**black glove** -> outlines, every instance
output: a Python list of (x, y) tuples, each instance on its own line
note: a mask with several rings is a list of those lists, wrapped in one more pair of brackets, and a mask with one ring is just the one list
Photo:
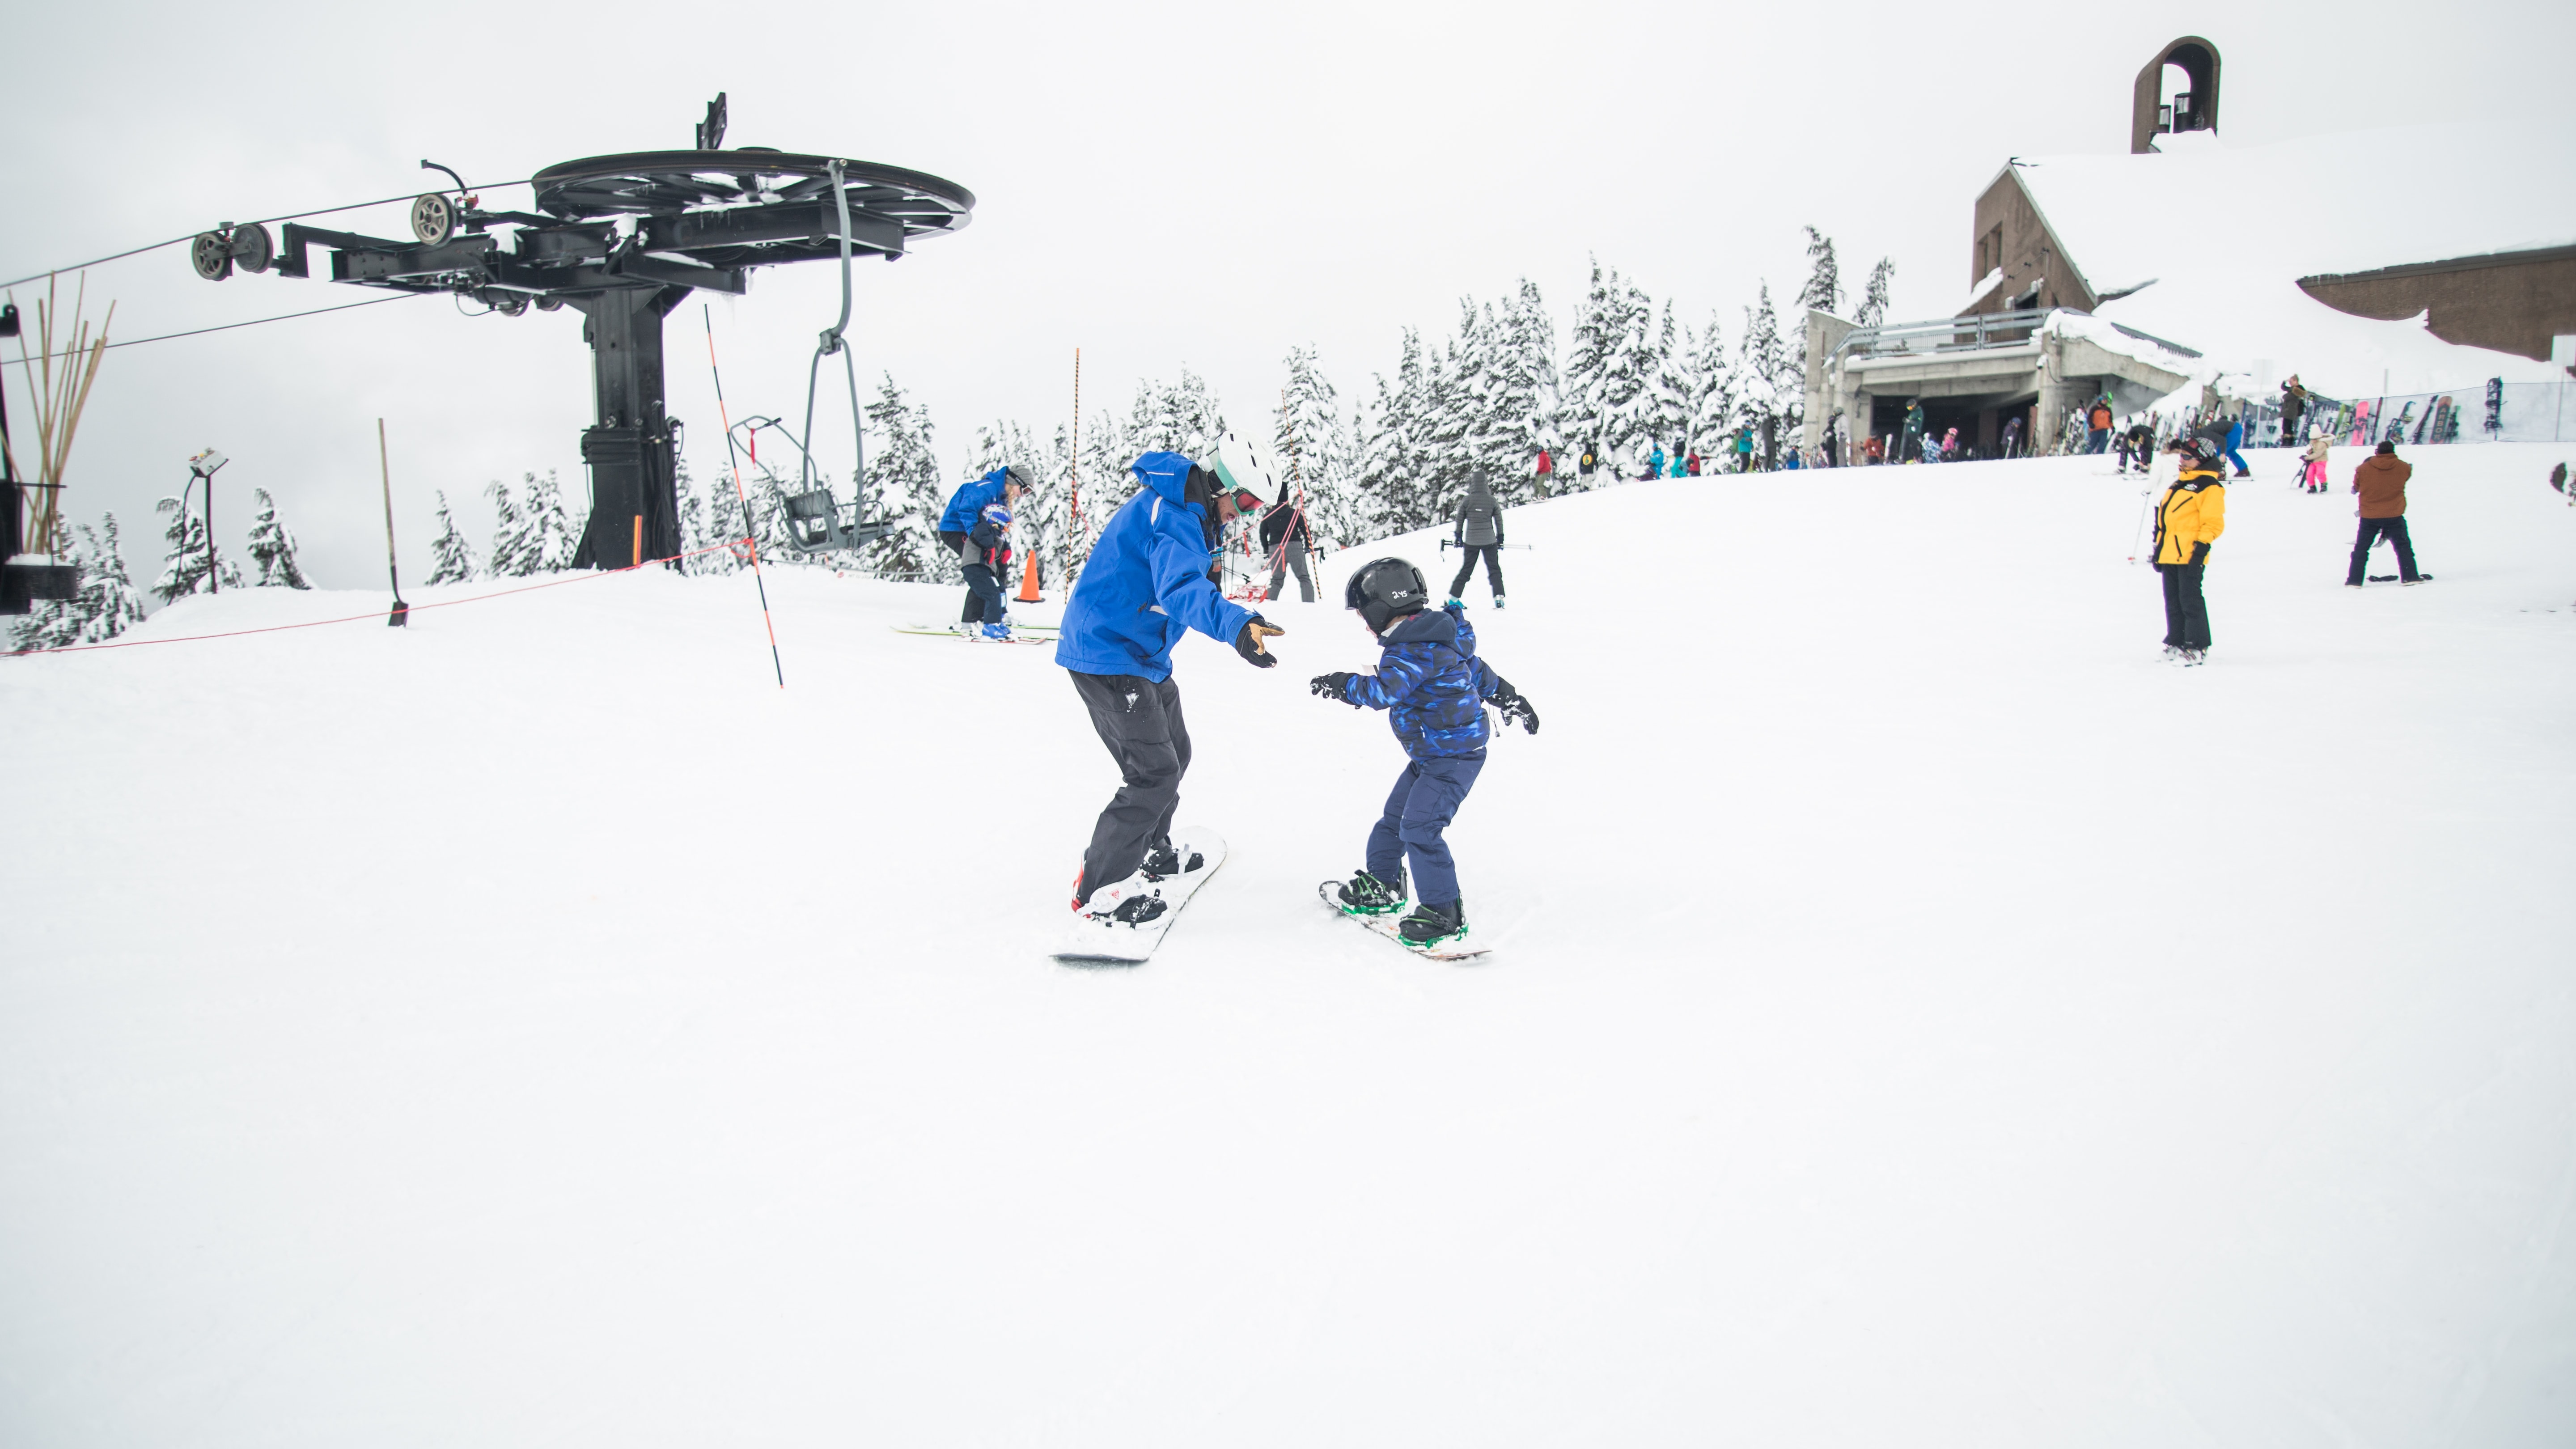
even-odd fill
[(1260, 615), (1254, 614), (1239, 632), (1235, 644), (1238, 654), (1248, 662), (1260, 668), (1274, 667), (1278, 660), (1267, 651), (1263, 641), (1268, 637), (1284, 635), (1285, 630), (1269, 623)]
[(1539, 730), (1539, 719), (1532, 703), (1506, 682), (1498, 679), (1498, 688), (1490, 698), (1497, 708), (1505, 725), (1520, 723), (1527, 733), (1534, 736)]
[(1357, 704), (1348, 697), (1348, 683), (1357, 676), (1350, 672), (1334, 672), (1314, 677), (1310, 682), (1310, 691), (1318, 697), (1351, 704), (1356, 708)]

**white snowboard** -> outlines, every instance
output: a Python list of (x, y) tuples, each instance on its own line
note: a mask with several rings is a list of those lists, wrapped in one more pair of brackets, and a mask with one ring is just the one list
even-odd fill
[(1335, 898), (1342, 881), (1324, 881), (1319, 886), (1319, 900), (1335, 914), (1415, 955), (1435, 960), (1455, 962), (1474, 959), (1489, 953), (1490, 949), (1473, 941), (1472, 923), (1467, 937), (1430, 947), (1418, 946), (1404, 939), (1398, 928), (1404, 913), (1396, 912), (1374, 916), (1354, 915), (1342, 909)]
[(1222, 837), (1203, 827), (1175, 828), (1171, 834), (1177, 852), (1185, 862), (1194, 852), (1201, 857), (1200, 869), (1165, 878), (1156, 889), (1168, 907), (1159, 917), (1138, 926), (1084, 921), (1072, 925), (1052, 954), (1057, 961), (1077, 965), (1136, 965), (1147, 961), (1190, 899), (1224, 862), (1227, 847)]

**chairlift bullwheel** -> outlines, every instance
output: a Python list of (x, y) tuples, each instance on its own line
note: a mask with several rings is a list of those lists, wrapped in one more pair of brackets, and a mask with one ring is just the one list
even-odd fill
[[(747, 148), (631, 153), (588, 158), (547, 168), (532, 179), (537, 209), (573, 222), (651, 217), (638, 225), (672, 235), (654, 242), (655, 250), (680, 251), (719, 267), (753, 266), (836, 255), (839, 244), (794, 215), (820, 201), (827, 216), (836, 212), (830, 199), (832, 157)], [(891, 257), (912, 239), (962, 230), (970, 218), (976, 199), (965, 187), (935, 176), (876, 163), (840, 161), (854, 228), (869, 233), (868, 249)], [(790, 208), (790, 214), (772, 222), (761, 213)], [(886, 241), (889, 226), (900, 240)]]
[(416, 198), (410, 209), (410, 223), (417, 238), (422, 244), (432, 246), (442, 245), (453, 236), (458, 218), (456, 206), (443, 192), (424, 193)]
[(233, 269), (233, 257), (230, 240), (224, 232), (208, 231), (197, 235), (192, 241), (190, 255), (193, 268), (202, 279), (218, 282), (228, 277)]

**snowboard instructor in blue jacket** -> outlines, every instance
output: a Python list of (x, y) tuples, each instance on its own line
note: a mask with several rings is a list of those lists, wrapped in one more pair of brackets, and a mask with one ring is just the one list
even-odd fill
[(958, 558), (969, 592), (961, 612), (960, 628), (973, 633), (971, 626), (980, 626), (987, 637), (1003, 637), (1006, 606), (998, 578), (991, 566), (991, 547), (976, 542), (973, 537), (990, 506), (999, 502), (1007, 512), (1018, 509), (1021, 499), (1033, 489), (1033, 481), (1024, 468), (1014, 465), (992, 470), (979, 479), (962, 486), (953, 494), (937, 526), (942, 545)]
[(1170, 654), (1182, 631), (1192, 628), (1232, 646), (1247, 662), (1264, 669), (1277, 664), (1263, 641), (1286, 632), (1224, 597), (1212, 579), (1220, 526), (1262, 509), (1260, 497), (1226, 488), (1216, 474), (1175, 452), (1151, 452), (1129, 465), (1142, 485), (1103, 528), (1066, 608), (1056, 653), (1122, 774), (1122, 785), (1098, 819), (1074, 892), (1074, 911), (1139, 926), (1167, 909), (1154, 888), (1159, 878), (1188, 870), (1169, 838), (1179, 785), (1192, 756)]

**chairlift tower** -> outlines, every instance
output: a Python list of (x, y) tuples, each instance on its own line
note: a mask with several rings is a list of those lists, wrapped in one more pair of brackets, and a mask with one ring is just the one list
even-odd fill
[(680, 423), (666, 414), (662, 322), (694, 289), (742, 296), (756, 267), (843, 257), (842, 198), (846, 199), (848, 254), (898, 260), (920, 239), (962, 230), (972, 217), (974, 194), (943, 178), (875, 163), (749, 146), (724, 149), (727, 103), (721, 93), (709, 106), (691, 149), (598, 156), (550, 166), (532, 178), (535, 212), (482, 210), (479, 197), (444, 166), (455, 188), (422, 194), (409, 210), (414, 240), (387, 239), (287, 223), (274, 241), (263, 226), (226, 224), (195, 237), (191, 260), (200, 277), (219, 282), (238, 270), (309, 279), (312, 247), (329, 247), (328, 280), (397, 292), (445, 292), (472, 299), (505, 316), (576, 307), (593, 355), (595, 421), (582, 435), (581, 454), (590, 472), (592, 507), (575, 565), (616, 568), (630, 562), (638, 517), (647, 559), (679, 553), (675, 460)]

